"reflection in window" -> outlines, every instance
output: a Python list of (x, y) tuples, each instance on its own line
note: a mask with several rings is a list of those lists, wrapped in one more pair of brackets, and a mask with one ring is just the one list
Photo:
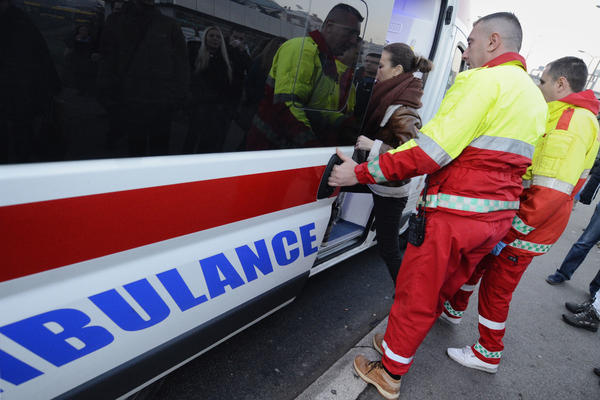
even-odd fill
[(448, 79), (447, 85), (445, 91), (446, 91), (453, 85), (457, 75), (466, 69), (466, 62), (462, 58), (462, 56), (464, 51), (460, 46), (455, 49), (452, 60), (450, 73)]
[[(387, 23), (395, 0), (369, 2), (369, 18), (379, 23), (353, 25), (337, 18), (324, 25), (328, 13), (338, 1), (207, 0), (200, 2), (188, 0), (155, 1), (151, 0), (109, 0), (102, 2), (91, 0), (12, 0), (9, 13), (1, 16), (0, 30), (7, 32), (0, 39), (9, 51), (0, 67), (0, 163), (31, 162), (195, 153), (350, 144), (355, 140), (361, 108), (365, 108), (369, 95), (367, 55), (378, 55), (386, 41)], [(304, 95), (304, 107), (292, 107), (290, 113), (307, 128), (291, 128), (287, 120), (277, 122), (288, 132), (278, 139), (251, 143), (249, 139), (261, 103), (268, 94), (269, 73), (280, 48), (291, 39), (312, 40), (318, 48), (320, 42), (309, 35), (324, 29), (335, 32), (331, 58), (318, 59), (322, 73), (311, 87), (287, 92), (292, 102)], [(291, 87), (300, 83), (298, 55), (290, 68)], [(362, 0), (346, 0), (364, 16), (368, 9)], [(29, 54), (14, 49), (37, 49)], [(10, 24), (17, 21), (25, 21), (17, 27)], [(333, 85), (323, 82), (332, 77)]]

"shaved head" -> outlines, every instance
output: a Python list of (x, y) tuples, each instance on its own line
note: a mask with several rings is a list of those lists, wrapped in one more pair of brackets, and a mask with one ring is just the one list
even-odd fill
[(522, 41), (522, 29), (519, 21), (514, 14), (507, 12), (499, 12), (485, 16), (476, 21), (473, 26), (479, 25), (482, 30), (489, 35), (495, 33), (499, 34), (505, 47), (509, 51), (520, 52)]

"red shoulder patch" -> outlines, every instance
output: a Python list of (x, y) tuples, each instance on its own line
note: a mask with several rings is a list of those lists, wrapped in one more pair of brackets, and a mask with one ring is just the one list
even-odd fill
[(556, 124), (556, 129), (564, 130), (568, 130), (569, 125), (574, 112), (574, 108), (568, 108), (568, 109), (564, 111), (558, 121), (557, 126)]

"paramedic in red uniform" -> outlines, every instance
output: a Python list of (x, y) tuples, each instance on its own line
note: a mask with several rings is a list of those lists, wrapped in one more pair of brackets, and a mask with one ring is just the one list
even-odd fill
[(465, 366), (493, 373), (497, 371), (504, 347), (502, 341), (512, 295), (526, 269), (534, 257), (545, 254), (561, 235), (568, 223), (573, 205), (573, 199), (583, 184), (594, 162), (599, 147), (597, 114), (600, 104), (591, 90), (584, 90), (588, 74), (586, 65), (581, 59), (574, 57), (565, 57), (548, 64), (542, 75), (539, 86), (548, 104), (549, 114), (545, 135), (536, 146), (532, 166), (523, 178), (524, 188), (519, 209), (513, 221), (511, 229), (492, 254), (487, 255), (478, 266), (471, 278), (444, 306), (443, 318), (453, 323), (458, 323), (467, 307), (469, 298), (477, 283), (481, 279), (479, 294), (479, 339), (474, 345), (461, 348), (450, 348), (446, 351), (452, 359)]
[(468, 38), (468, 47), (463, 56), (472, 68), (459, 74), (444, 99), (435, 117), (423, 127), (417, 137), (367, 163), (358, 165), (338, 150), (343, 163), (335, 167), (329, 180), (330, 186), (349, 186), (358, 183), (368, 184), (401, 180), (428, 173), (424, 203), (426, 223), (424, 241), (420, 246), (408, 245), (397, 280), (394, 304), (391, 309), (385, 335), (374, 335), (374, 346), (382, 355), (382, 360), (369, 362), (362, 354), (356, 357), (353, 365), (361, 378), (374, 385), (383, 396), (390, 399), (398, 398), (402, 376), (409, 370), (416, 350), (443, 309), (443, 305), (467, 280), (483, 257), (507, 234), (519, 205), (519, 196), (522, 191), (522, 178), (531, 162), (535, 143), (545, 130), (547, 106), (541, 93), (526, 72), (525, 61), (519, 54), (523, 32), (514, 14), (501, 12), (486, 16), (476, 21)]

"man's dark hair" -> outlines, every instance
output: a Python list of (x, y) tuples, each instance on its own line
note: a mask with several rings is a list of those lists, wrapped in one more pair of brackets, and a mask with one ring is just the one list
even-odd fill
[(368, 57), (379, 58), (377, 59), (381, 58), (381, 54), (377, 53), (369, 53), (365, 56)]
[(548, 66), (548, 72), (552, 79), (556, 81), (558, 79), (562, 76), (566, 78), (571, 88), (575, 92), (580, 92), (584, 90), (588, 77), (588, 70), (586, 65), (582, 59), (575, 57), (569, 56), (567, 57), (563, 57), (552, 62)]
[(357, 9), (347, 4), (343, 3), (339, 3), (332, 8), (327, 15), (325, 21), (333, 20), (335, 21), (340, 14), (343, 13), (350, 14), (357, 18), (359, 22), (363, 22), (364, 18)]
[(517, 17), (513, 13), (507, 12), (499, 12), (490, 14), (480, 18), (473, 24), (474, 26), (480, 23), (488, 23), (500, 34), (502, 38), (507, 44), (515, 47), (517, 51), (520, 51), (522, 43), (522, 37), (523, 37), (521, 25)]

